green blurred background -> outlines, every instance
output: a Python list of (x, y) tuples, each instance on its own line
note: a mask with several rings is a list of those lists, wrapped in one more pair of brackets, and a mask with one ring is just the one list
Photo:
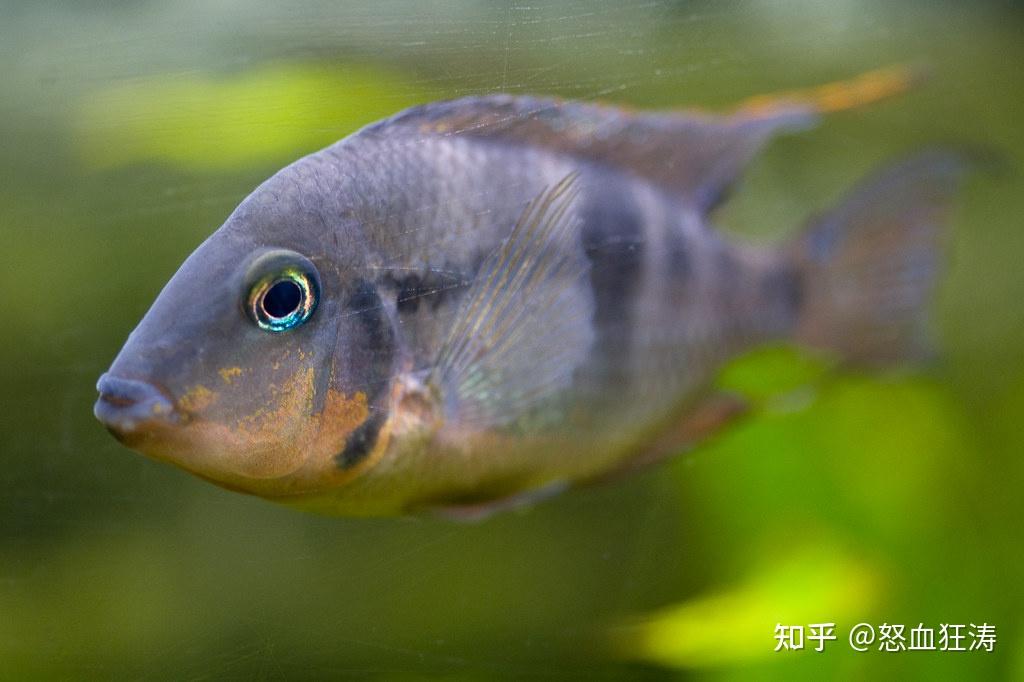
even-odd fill
[[(1023, 427), (1024, 399), (1024, 201), (1019, 164), (1024, 155), (1024, 11), (1008, 3), (766, 0), (703, 2), (304, 2), (7, 2), (0, 3), (0, 204), (3, 394), (0, 439), (0, 679), (420, 678), (869, 679), (1024, 678)], [(905, 60), (931, 66), (932, 82), (902, 99), (831, 116), (815, 131), (774, 141), (718, 220), (727, 229), (767, 241), (789, 232), (883, 159), (935, 142), (994, 148), (1009, 161), (1010, 171), (972, 178), (954, 217), (953, 263), (937, 308), (945, 360), (924, 374), (881, 377), (839, 373), (784, 348), (760, 352), (728, 369), (721, 383), (749, 394), (759, 406), (755, 417), (687, 457), (614, 485), (569, 494), (533, 509), (468, 526), (424, 519), (354, 520), (308, 516), (225, 491), (123, 450), (91, 417), (95, 381), (177, 265), (257, 183), (284, 164), (378, 118), (422, 100), (495, 91), (546, 93), (654, 107), (723, 106), (758, 93), (818, 84)], [(993, 623), (999, 636), (995, 652), (853, 653), (844, 636), (859, 623)], [(824, 652), (774, 653), (774, 625), (836, 621), (839, 639)]]

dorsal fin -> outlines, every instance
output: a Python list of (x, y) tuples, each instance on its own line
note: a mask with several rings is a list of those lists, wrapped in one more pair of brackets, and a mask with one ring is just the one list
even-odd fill
[(590, 162), (622, 168), (654, 182), (673, 194), (680, 194), (703, 210), (714, 209), (747, 164), (771, 136), (781, 131), (803, 129), (813, 124), (820, 113), (858, 106), (907, 90), (916, 74), (905, 66), (869, 72), (849, 81), (830, 84), (806, 91), (751, 99), (730, 113), (717, 115), (696, 110), (664, 113), (641, 113), (607, 105), (522, 96), (494, 95), (432, 103), (410, 109), (371, 127), (367, 132), (382, 131), (393, 126), (414, 128), (418, 133), (479, 137), (545, 148)]

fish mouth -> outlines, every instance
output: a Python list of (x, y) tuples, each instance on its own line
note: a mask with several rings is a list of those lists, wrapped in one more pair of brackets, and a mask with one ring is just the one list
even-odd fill
[(123, 442), (151, 433), (157, 429), (178, 425), (184, 422), (184, 416), (177, 409), (165, 391), (148, 382), (120, 377), (105, 373), (98, 379), (97, 390), (100, 395), (94, 406), (94, 415), (114, 436)]

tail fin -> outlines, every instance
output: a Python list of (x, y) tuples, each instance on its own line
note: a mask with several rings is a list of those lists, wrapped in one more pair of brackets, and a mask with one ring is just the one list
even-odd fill
[(965, 157), (950, 151), (927, 151), (882, 170), (862, 183), (834, 210), (816, 219), (788, 246), (786, 256), (799, 274), (803, 292), (795, 333), (797, 343), (837, 352), (846, 360), (856, 364), (877, 365), (924, 360), (933, 354), (927, 319), (930, 299), (943, 262), (944, 230), (948, 212), (967, 165)]

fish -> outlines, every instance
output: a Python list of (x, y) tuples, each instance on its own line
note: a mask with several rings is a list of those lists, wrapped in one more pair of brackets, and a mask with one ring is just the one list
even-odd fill
[(696, 447), (750, 411), (744, 399), (715, 389), (715, 378), (727, 362), (765, 344), (789, 343), (849, 365), (880, 369), (923, 361), (935, 355), (928, 310), (943, 267), (950, 212), (966, 169), (962, 153), (943, 149), (923, 149), (878, 170), (780, 244), (754, 246), (716, 230), (712, 214), (730, 196), (743, 171), (774, 136), (806, 130), (830, 112), (858, 107), (906, 91), (916, 79), (911, 68), (891, 67), (818, 88), (752, 99), (720, 114), (697, 109), (646, 112), (600, 103), (501, 93), (428, 103), (397, 113), (285, 167), (257, 187), (179, 267), (99, 380), (95, 416), (123, 445), (222, 487), (307, 511), (355, 517), (434, 513), (465, 521), (528, 505), (559, 492), (613, 479)]

